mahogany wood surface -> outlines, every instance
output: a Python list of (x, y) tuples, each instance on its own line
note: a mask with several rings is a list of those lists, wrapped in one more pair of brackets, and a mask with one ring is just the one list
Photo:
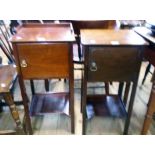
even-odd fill
[[(26, 89), (24, 83), (24, 79), (36, 79), (61, 78), (65, 78), (69, 79), (69, 113), (71, 117), (71, 132), (74, 133), (74, 84), (73, 79), (74, 81), (73, 68), (73, 44), (75, 40), (74, 35), (70, 23), (64, 24), (25, 24), (18, 28), (17, 33), (10, 39), (13, 45), (15, 57), (19, 75), (19, 79), (21, 90), (22, 97), (24, 101), (25, 119), (25, 128), (29, 134), (33, 134), (29, 112), (29, 107), (27, 99)], [(55, 103), (50, 99), (51, 105)], [(47, 111), (48, 106), (45, 108)], [(38, 107), (41, 104), (37, 104)], [(36, 106), (31, 106), (36, 108)]]
[[(88, 63), (89, 61), (88, 68), (88, 81), (97, 81), (112, 82), (117, 81), (121, 82), (128, 81), (134, 81), (136, 74), (139, 70), (139, 67), (141, 63), (141, 50), (140, 50), (136, 47), (124, 47), (116, 46), (118, 47), (113, 46), (112, 47), (108, 47), (100, 48), (98, 47), (90, 48), (89, 54), (89, 58)], [(97, 71), (91, 71), (93, 61), (94, 62), (96, 63)]]
[(14, 80), (16, 79), (17, 75), (17, 73), (15, 65), (3, 65), (5, 66), (0, 66), (0, 85), (1, 83), (0, 89), (0, 93), (9, 92), (10, 92), (11, 85), (12, 85)]
[(142, 45), (148, 45), (148, 43), (141, 37), (132, 30), (107, 30), (97, 29), (91, 30), (87, 29), (83, 29), (82, 31), (81, 29), (81, 43), (84, 45), (105, 45), (110, 46), (114, 45), (119, 46), (124, 45), (128, 46), (126, 45), (132, 46), (137, 45), (135, 46)]
[(58, 112), (63, 113), (67, 115), (69, 115), (69, 97), (68, 93), (46, 93), (44, 94), (38, 94), (34, 95), (31, 103), (30, 111), (30, 115), (33, 116), (38, 115), (42, 115), (46, 113), (56, 113)]
[(88, 95), (87, 98), (87, 107), (86, 105), (87, 117), (88, 119), (92, 118), (94, 115), (98, 116), (109, 117), (113, 117), (122, 118), (127, 116), (127, 114), (125, 108), (121, 99), (118, 95)]
[(71, 42), (75, 41), (74, 35), (71, 29), (70, 28), (70, 24), (68, 23), (64, 24), (25, 24), (18, 28), (17, 34), (15, 34), (11, 39), (10, 37), (11, 42)]
[[(92, 111), (92, 108), (87, 108), (88, 101), (87, 98), (87, 82), (110, 82), (114, 81), (121, 82), (127, 82), (127, 83), (131, 82), (133, 83), (130, 97), (129, 104), (127, 111), (127, 115), (123, 134), (128, 134), (128, 130), (133, 107), (136, 90), (140, 68), (141, 63), (143, 55), (143, 49), (148, 43), (141, 37), (132, 30), (108, 30), (98, 29), (94, 30), (86, 29), (82, 29), (81, 32), (81, 42), (83, 50), (84, 56), (84, 70), (82, 76), (82, 96), (83, 128), (82, 130), (83, 134), (86, 134), (86, 121), (88, 110)], [(126, 101), (128, 93), (129, 85), (127, 84), (124, 101)], [(119, 91), (119, 95), (122, 95), (121, 91)], [(123, 102), (118, 102), (117, 106)], [(123, 103), (124, 108), (127, 103)], [(114, 108), (113, 107), (108, 108)]]
[[(49, 44), (39, 43), (27, 43), (23, 44), (23, 43), (18, 45), (19, 57), (21, 67), (21, 71), (24, 79), (36, 79), (55, 78), (68, 78), (69, 76), (69, 51), (69, 45), (65, 43), (57, 44), (53, 44), (47, 43)], [(22, 67), (23, 60), (27, 65), (27, 67)]]

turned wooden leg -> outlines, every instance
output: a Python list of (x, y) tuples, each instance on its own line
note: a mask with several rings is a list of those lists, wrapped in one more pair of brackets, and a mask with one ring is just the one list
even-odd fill
[(16, 105), (15, 105), (11, 95), (10, 93), (5, 93), (4, 96), (5, 101), (8, 103), (12, 116), (16, 124), (17, 128), (17, 133), (20, 134), (24, 134), (23, 127), (22, 129), (22, 124), (20, 120), (18, 111), (17, 110)]
[(150, 97), (148, 106), (147, 111), (146, 113), (144, 122), (143, 127), (141, 133), (142, 134), (144, 135), (147, 134), (149, 128), (152, 121), (153, 114), (155, 111), (155, 81), (153, 81), (153, 83)]

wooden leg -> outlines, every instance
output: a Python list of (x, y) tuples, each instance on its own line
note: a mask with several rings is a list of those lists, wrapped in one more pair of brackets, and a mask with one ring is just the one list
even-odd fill
[(71, 121), (71, 131), (74, 135), (75, 131), (75, 129), (74, 125), (75, 127), (74, 116), (74, 87), (73, 83), (74, 81), (73, 80), (69, 80), (70, 90), (70, 102), (69, 109), (70, 107), (69, 111), (70, 109)]
[(3, 110), (2, 101), (0, 99), (0, 112), (4, 111)]
[(78, 53), (79, 61), (81, 61), (81, 56), (82, 58), (81, 53), (81, 49), (80, 45), (81, 47), (80, 38), (78, 35), (77, 39), (78, 49)]
[(82, 93), (82, 120), (83, 118), (82, 123), (82, 134), (85, 135), (86, 133), (86, 116), (87, 118), (86, 111), (86, 105), (87, 99), (86, 101), (87, 95), (87, 81), (85, 81), (84, 76), (82, 80), (83, 80), (83, 85), (82, 90), (83, 88)]
[(24, 114), (23, 121), (23, 129), (26, 134), (28, 134), (27, 130), (26, 126), (27, 128), (26, 123), (26, 116)]
[(125, 83), (121, 82), (119, 83), (118, 94), (121, 98), (122, 96), (122, 95), (124, 84)]
[(143, 80), (142, 81), (142, 85), (143, 85), (148, 74), (150, 70), (151, 66), (151, 64), (149, 63), (146, 69)]
[(45, 81), (45, 89), (48, 93), (49, 89), (49, 80), (47, 79), (45, 79), (44, 83)]
[(22, 79), (21, 75), (19, 75), (19, 83), (21, 90), (21, 94), (23, 99), (23, 103), (25, 114), (26, 129), (28, 129), (27, 133), (28, 132), (31, 136), (33, 133), (33, 132), (31, 124), (31, 120), (29, 114), (29, 109), (28, 102), (27, 98), (26, 89), (24, 85), (24, 81)]
[(24, 134), (23, 127), (22, 129), (22, 124), (20, 120), (18, 112), (15, 104), (14, 103), (14, 102), (10, 93), (5, 93), (4, 96), (4, 98), (8, 104), (13, 118), (16, 124), (17, 128), (17, 133), (20, 134)]
[(82, 81), (83, 77), (83, 72), (82, 70), (81, 77), (81, 105), (80, 110), (81, 114), (83, 111), (82, 107), (83, 108), (82, 102), (83, 94), (83, 79)]
[(105, 83), (105, 89), (106, 95), (109, 95), (109, 83)]
[(125, 122), (124, 133), (123, 134), (127, 135), (128, 133), (128, 129), (130, 124), (130, 120), (132, 112), (134, 102), (136, 91), (137, 86), (137, 82), (138, 81), (134, 82), (131, 94), (131, 96), (128, 109), (127, 117)]
[(35, 93), (34, 82), (33, 80), (32, 80), (30, 80), (30, 83), (32, 95), (36, 94)]
[(69, 80), (69, 110), (71, 117), (71, 133), (73, 133), (74, 135), (75, 131), (75, 125), (74, 118), (75, 120), (74, 115), (74, 69), (72, 60), (73, 56), (72, 50), (72, 46), (70, 46), (70, 54), (71, 52), (70, 56), (69, 60), (70, 59), (69, 63), (70, 61), (70, 65)]
[(147, 134), (149, 128), (152, 121), (153, 114), (155, 111), (155, 81), (153, 81), (153, 83), (150, 97), (148, 107), (145, 118), (143, 126), (141, 133), (142, 134), (144, 135)]
[(128, 96), (130, 88), (130, 83), (126, 83), (126, 88), (125, 89), (123, 102), (125, 105), (126, 106), (128, 98)]

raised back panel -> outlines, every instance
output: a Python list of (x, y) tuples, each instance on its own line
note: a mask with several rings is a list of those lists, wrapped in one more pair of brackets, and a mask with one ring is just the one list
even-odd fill
[(105, 81), (103, 82), (110, 81), (132, 81), (137, 77), (137, 73), (139, 72), (142, 56), (141, 58), (141, 52), (138, 48), (134, 47), (102, 47), (104, 48), (98, 47), (92, 48), (90, 48), (89, 56), (88, 61), (88, 81)]
[(24, 79), (32, 79), (37, 78), (35, 79), (52, 78), (64, 78), (69, 77), (69, 44), (66, 43), (52, 44), (43, 43), (39, 44), (34, 43), (30, 43), (28, 44), (19, 44), (18, 47), (18, 51), (21, 68), (21, 71)]

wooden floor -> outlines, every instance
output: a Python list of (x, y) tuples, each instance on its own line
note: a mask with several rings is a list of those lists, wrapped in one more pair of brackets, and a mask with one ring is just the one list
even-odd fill
[[(129, 130), (129, 134), (134, 135), (138, 135), (141, 131), (145, 113), (151, 89), (151, 84), (150, 80), (151, 78), (151, 74), (148, 75), (145, 83), (142, 87), (141, 83), (145, 68), (146, 68), (147, 62), (144, 62), (142, 65), (140, 74), (138, 87), (132, 115), (131, 122)], [(37, 116), (32, 118), (32, 124), (35, 135), (67, 135), (71, 134), (70, 129), (70, 118), (64, 115), (56, 114), (47, 114), (43, 116)], [(123, 131), (124, 125), (124, 120), (119, 118), (107, 118), (95, 117), (87, 122), (87, 134), (92, 135), (101, 135), (99, 134), (108, 135), (121, 135)], [(75, 74), (75, 81), (74, 85), (75, 89), (75, 132), (76, 135), (81, 135), (82, 131), (82, 116), (80, 112), (80, 84), (81, 72), (76, 70), (74, 74)], [(0, 130), (4, 129), (9, 130), (14, 129), (15, 126), (9, 111), (8, 107), (4, 107), (4, 112), (0, 114)], [(60, 81), (56, 79), (50, 81), (50, 91), (53, 92), (68, 90), (68, 80), (66, 83), (62, 80)], [(96, 93), (104, 93), (104, 83), (97, 83), (95, 84), (89, 84), (88, 90), (89, 94)], [(43, 82), (44, 81), (40, 80), (35, 82), (35, 88), (37, 92), (45, 92)], [(110, 92), (114, 94), (117, 90), (118, 83), (113, 83), (110, 87)], [(15, 100), (19, 100), (21, 99), (20, 95), (20, 91), (17, 83), (15, 96)], [(155, 134), (155, 123), (153, 122), (148, 133), (149, 134)], [(31, 99), (30, 85), (29, 81), (25, 81), (27, 88), (28, 95)], [(18, 109), (20, 113), (20, 118), (23, 119), (23, 107), (18, 105)], [(91, 88), (95, 86), (100, 86), (100, 88)]]

